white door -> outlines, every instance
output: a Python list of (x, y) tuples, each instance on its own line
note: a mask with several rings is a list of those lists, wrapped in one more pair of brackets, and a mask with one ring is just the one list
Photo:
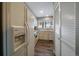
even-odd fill
[(61, 53), (60, 48), (61, 48), (60, 41), (60, 15), (59, 6), (60, 8), (59, 3), (54, 12), (56, 13), (54, 13), (55, 15), (54, 19), (55, 17), (55, 51), (57, 52), (55, 52), (57, 56), (60, 56), (60, 51)]

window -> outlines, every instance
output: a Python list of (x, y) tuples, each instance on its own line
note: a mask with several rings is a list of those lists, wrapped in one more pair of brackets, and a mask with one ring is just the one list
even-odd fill
[(51, 21), (45, 21), (45, 28), (51, 28), (52, 24), (51, 26)]
[(53, 28), (53, 17), (40, 17), (39, 19), (38, 17), (37, 23), (38, 21), (37, 25), (38, 23), (38, 28), (40, 29), (44, 29)]
[(42, 22), (38, 22), (39, 24), (38, 23), (38, 28), (43, 28), (43, 26)]
[(53, 24), (53, 22), (51, 21), (45, 20), (47, 21), (43, 21), (39, 22), (38, 27), (39, 28), (45, 29), (48, 28), (52, 28)]

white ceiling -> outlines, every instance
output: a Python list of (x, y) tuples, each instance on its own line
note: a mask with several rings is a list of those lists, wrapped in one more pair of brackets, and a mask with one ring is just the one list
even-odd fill
[[(28, 6), (32, 11), (35, 15), (37, 17), (52, 16), (53, 16), (53, 3), (51, 2), (26, 2), (26, 3)], [(40, 13), (40, 11), (41, 11), (41, 12)], [(43, 13), (42, 14), (42, 12), (43, 12)]]

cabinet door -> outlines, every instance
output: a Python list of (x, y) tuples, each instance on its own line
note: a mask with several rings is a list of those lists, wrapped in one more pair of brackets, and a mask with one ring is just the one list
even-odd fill
[(55, 16), (55, 51), (57, 52), (55, 52), (57, 56), (60, 56), (60, 14), (59, 7), (58, 5), (56, 9), (55, 10), (55, 14), (54, 12)]

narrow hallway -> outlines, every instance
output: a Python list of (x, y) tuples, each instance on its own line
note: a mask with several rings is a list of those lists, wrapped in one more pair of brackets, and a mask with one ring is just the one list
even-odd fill
[(9, 56), (79, 56), (79, 3), (73, 2), (74, 3), (68, 2), (21, 2), (17, 3), (13, 2), (8, 3), (6, 2), (2, 2), (1, 5), (1, 22), (0, 27), (1, 25), (1, 38), (0, 43), (1, 49), (0, 53), (1, 53), (0, 55)]
[(53, 42), (52, 40), (38, 40), (38, 41), (35, 47), (35, 56), (54, 56), (54, 53), (52, 52), (54, 47)]

